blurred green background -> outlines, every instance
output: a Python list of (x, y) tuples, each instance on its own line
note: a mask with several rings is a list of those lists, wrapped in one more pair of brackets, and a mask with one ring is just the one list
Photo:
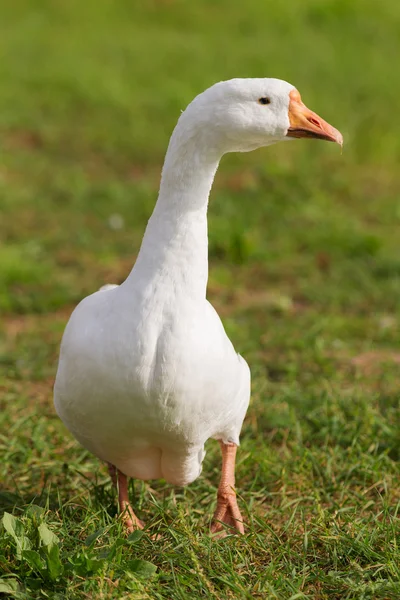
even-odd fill
[[(398, 96), (394, 66), (399, 50), (400, 9), (395, 2), (378, 3), (366, 0), (296, 1), (280, 4), (251, 0), (247, 3), (164, 1), (140, 3), (125, 1), (71, 2), (2, 2), (0, 47), (1, 223), (1, 309), (20, 312), (45, 311), (76, 300), (104, 282), (103, 268), (120, 281), (138, 249), (144, 225), (156, 198), (163, 156), (176, 119), (193, 96), (218, 80), (239, 76), (276, 76), (297, 85), (306, 103), (345, 134), (344, 156), (331, 146), (307, 142), (278, 146), (245, 156), (228, 156), (223, 161), (211, 203), (210, 234), (212, 264), (259, 265), (264, 274), (274, 270), (294, 279), (295, 292), (321, 296), (320, 301), (347, 303), (349, 294), (357, 304), (367, 304), (380, 286), (385, 304), (394, 309), (396, 284), (400, 270), (395, 234), (400, 218), (398, 163), (400, 151)], [(332, 271), (321, 275), (314, 259), (321, 252), (329, 254)], [(353, 284), (348, 289), (343, 279)]]
[[(192, 598), (194, 593), (220, 597), (399, 598), (398, 575), (393, 556), (399, 529), (392, 509), (400, 496), (398, 459), (398, 366), (400, 362), (400, 176), (400, 129), (398, 59), (400, 52), (400, 4), (394, 0), (293, 0), (286, 2), (223, 0), (155, 0), (144, 2), (121, 0), (2, 0), (0, 7), (0, 351), (2, 406), (1, 466), (7, 501), (22, 515), (25, 504), (52, 483), (64, 508), (73, 494), (82, 503), (61, 516), (53, 504), (52, 527), (63, 534), (65, 561), (82, 535), (83, 509), (88, 533), (108, 518), (79, 473), (83, 471), (90, 477), (98, 465), (69, 438), (52, 412), (51, 393), (62, 329), (75, 303), (107, 282), (122, 282), (132, 266), (156, 198), (164, 153), (180, 111), (202, 90), (223, 78), (271, 76), (286, 79), (300, 90), (305, 103), (338, 129), (346, 139), (342, 155), (335, 145), (303, 140), (250, 153), (223, 157), (212, 194), (209, 218), (210, 254), (210, 296), (238, 350), (246, 357), (253, 371), (253, 402), (243, 430), (242, 461), (237, 474), (244, 501), (260, 519), (251, 523), (253, 539), (216, 550), (198, 580), (186, 574), (200, 569), (189, 550), (182, 552), (182, 572), (176, 564), (176, 539), (165, 542), (162, 554), (148, 542), (140, 551), (164, 573), (166, 580), (140, 589), (141, 597)], [(211, 445), (204, 477), (182, 494), (179, 515), (171, 499), (166, 515), (174, 515), (176, 531), (199, 556), (208, 551), (198, 520), (214, 497), (219, 462)], [(114, 577), (122, 577), (127, 590), (139, 591), (112, 565), (114, 576), (104, 566), (103, 597), (112, 597)], [(142, 488), (145, 519), (155, 516), (148, 489)], [(31, 568), (16, 561), (15, 572), (25, 582)], [(9, 564), (12, 542), (5, 536), (4, 564)], [(77, 594), (100, 592), (75, 581)], [(231, 588), (214, 574), (229, 569)], [(374, 522), (383, 509), (391, 524)], [(306, 512), (291, 513), (296, 498)], [(65, 477), (64, 462), (76, 473)], [(187, 525), (194, 504), (198, 511)], [(275, 568), (265, 573), (265, 560)]]

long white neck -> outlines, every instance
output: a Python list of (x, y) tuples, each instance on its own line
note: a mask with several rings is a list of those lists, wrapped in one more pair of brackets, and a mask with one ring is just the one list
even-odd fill
[(171, 138), (163, 168), (159, 196), (153, 213), (148, 223), (136, 263), (126, 283), (140, 281), (140, 287), (146, 287), (160, 284), (160, 288), (173, 289), (177, 295), (184, 293), (195, 298), (205, 298), (208, 275), (208, 254), (207, 211), (209, 194), (218, 165), (221, 153), (210, 148), (212, 137), (205, 132), (192, 131), (183, 114)]

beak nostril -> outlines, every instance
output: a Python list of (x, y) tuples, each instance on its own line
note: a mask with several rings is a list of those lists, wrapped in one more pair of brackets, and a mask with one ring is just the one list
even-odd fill
[(321, 128), (321, 124), (318, 120), (313, 117), (308, 117), (308, 121), (312, 124), (320, 128)]

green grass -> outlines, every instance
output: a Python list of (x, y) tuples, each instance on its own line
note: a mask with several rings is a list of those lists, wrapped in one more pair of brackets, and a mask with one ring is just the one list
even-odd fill
[[(0, 536), (0, 593), (20, 599), (137, 598), (179, 600), (198, 598), (363, 599), (400, 598), (400, 480), (399, 457), (400, 268), (399, 249), (400, 203), (400, 121), (396, 64), (400, 49), (400, 4), (394, 0), (295, 0), (286, 3), (230, 0), (191, 2), (184, 0), (69, 2), (3, 0), (0, 9), (0, 399), (0, 508), (5, 511)], [(304, 141), (224, 158), (215, 183), (210, 208), (210, 298), (222, 316), (229, 335), (253, 368), (253, 400), (243, 429), (236, 481), (247, 526), (247, 535), (213, 542), (207, 532), (216, 497), (220, 461), (217, 444), (209, 442), (202, 476), (187, 489), (173, 489), (162, 482), (136, 483), (131, 489), (138, 515), (149, 525), (144, 534), (126, 539), (116, 515), (116, 500), (104, 468), (71, 438), (55, 415), (52, 403), (52, 386), (62, 330), (75, 303), (107, 282), (122, 282), (136, 256), (144, 228), (156, 198), (162, 160), (170, 134), (180, 112), (195, 94), (222, 78), (265, 75), (287, 79), (299, 88), (306, 103), (345, 134), (343, 156), (333, 145)]]

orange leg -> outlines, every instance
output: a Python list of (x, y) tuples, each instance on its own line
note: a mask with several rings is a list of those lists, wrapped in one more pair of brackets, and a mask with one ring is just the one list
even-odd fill
[(135, 514), (129, 501), (128, 488), (128, 477), (120, 471), (114, 466), (109, 464), (109, 472), (114, 484), (118, 487), (119, 510), (121, 514), (128, 533), (132, 533), (135, 529), (144, 529), (144, 524)]
[[(220, 534), (218, 537), (224, 537), (229, 532), (234, 532), (244, 534), (243, 520), (237, 503), (235, 489), (235, 462), (237, 447), (235, 444), (224, 444), (221, 440), (220, 443), (222, 454), (222, 469), (220, 482), (217, 495), (217, 506), (211, 526), (211, 532)], [(226, 532), (224, 528), (223, 524), (228, 525), (231, 531)]]
[(110, 463), (107, 462), (108, 471), (112, 481), (113, 486), (116, 488), (117, 486), (117, 470), (115, 466)]

